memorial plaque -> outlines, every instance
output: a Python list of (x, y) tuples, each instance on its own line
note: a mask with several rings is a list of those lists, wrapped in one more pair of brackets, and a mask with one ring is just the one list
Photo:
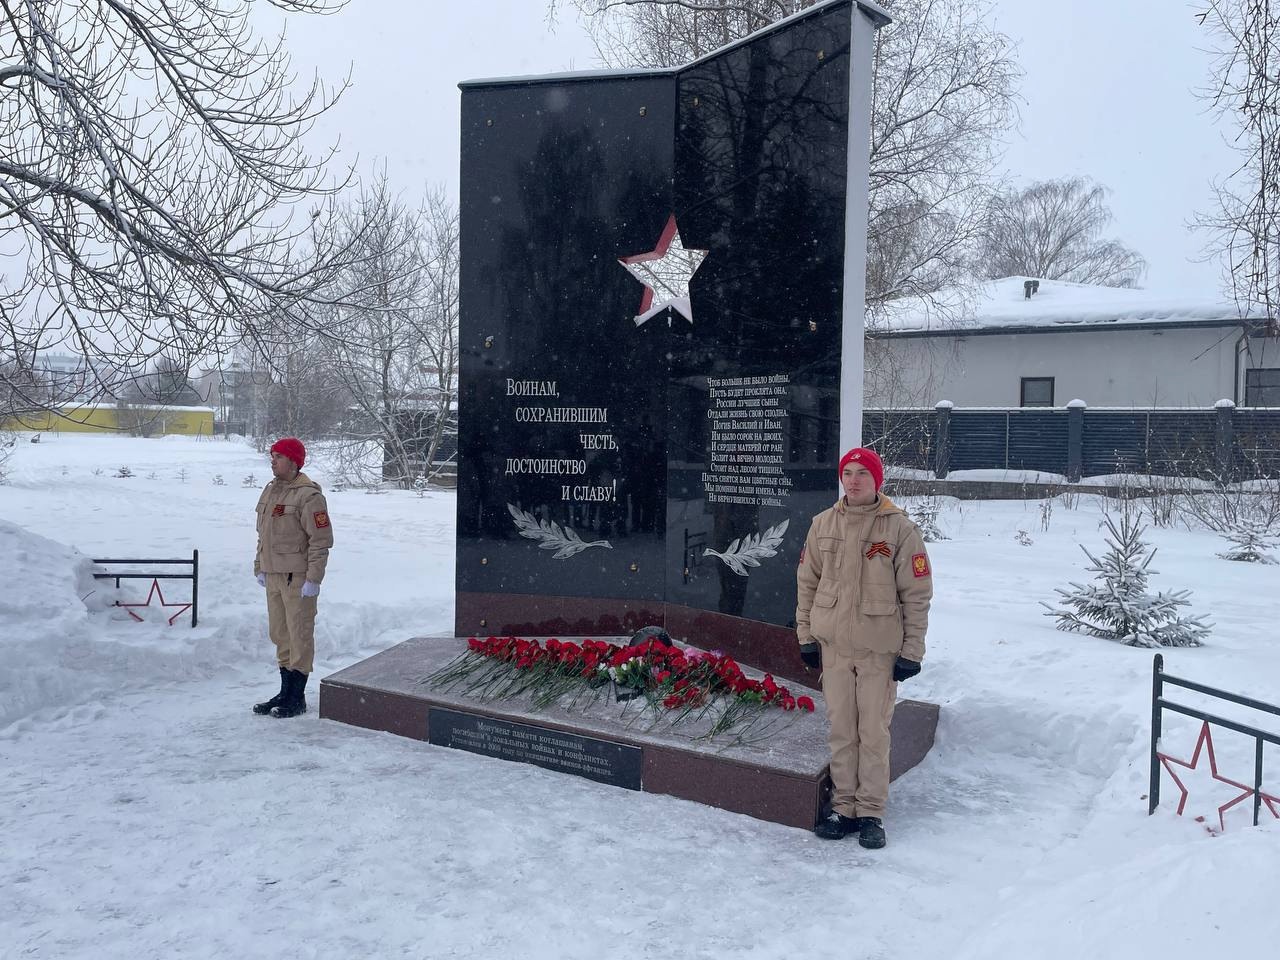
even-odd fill
[(643, 750), (639, 747), (602, 740), (554, 729), (496, 718), (432, 707), (428, 715), (428, 742), (500, 759), (533, 764), (554, 771), (573, 774), (590, 780), (634, 790), (642, 789)]

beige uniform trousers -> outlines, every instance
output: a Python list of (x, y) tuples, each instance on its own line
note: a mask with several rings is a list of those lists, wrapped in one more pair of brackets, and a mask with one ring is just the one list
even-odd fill
[(896, 698), (897, 684), (891, 679), (897, 654), (866, 651), (842, 652), (830, 644), (822, 644), (823, 671), (821, 681), (830, 724), (829, 744), (831, 753), (830, 771), (833, 787), (831, 805), (833, 810), (848, 817), (882, 817), (887, 803), (890, 777), (890, 725)]
[(314, 654), (314, 626), (317, 610), (317, 597), (301, 597), (301, 588), (305, 578), (303, 574), (266, 573), (266, 586), (270, 638), (276, 647), (278, 666), (308, 674), (312, 673)]

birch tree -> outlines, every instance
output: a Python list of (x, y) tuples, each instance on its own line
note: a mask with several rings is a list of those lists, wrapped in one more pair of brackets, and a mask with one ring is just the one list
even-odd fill
[(1103, 236), (1112, 216), (1107, 200), (1107, 187), (1080, 177), (1035, 182), (1022, 189), (1002, 191), (991, 200), (983, 236), (981, 263), (984, 274), (991, 279), (1019, 276), (1119, 287), (1135, 287), (1147, 269), (1144, 258), (1117, 240)]

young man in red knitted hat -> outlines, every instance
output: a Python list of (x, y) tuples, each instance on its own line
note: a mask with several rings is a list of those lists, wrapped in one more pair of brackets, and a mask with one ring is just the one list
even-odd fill
[(861, 446), (844, 454), (838, 469), (843, 495), (833, 507), (813, 518), (797, 572), (797, 630), (801, 656), (808, 668), (820, 671), (830, 726), (832, 796), (830, 816), (819, 823), (814, 832), (823, 839), (838, 839), (856, 833), (862, 846), (876, 849), (886, 844), (882, 820), (888, 796), (891, 720), (898, 683), (920, 672), (932, 592), (931, 566), (920, 531), (905, 513), (880, 492), (885, 472), (879, 455)]
[(267, 594), (270, 639), (275, 643), (281, 682), (280, 691), (267, 701), (253, 705), (253, 712), (280, 718), (294, 717), (306, 711), (305, 690), (314, 659), (314, 627), (319, 589), (333, 542), (333, 532), (325, 499), (318, 484), (301, 472), (306, 456), (305, 446), (296, 438), (284, 437), (271, 446), (272, 481), (265, 486), (256, 508), (258, 541), (253, 573)]

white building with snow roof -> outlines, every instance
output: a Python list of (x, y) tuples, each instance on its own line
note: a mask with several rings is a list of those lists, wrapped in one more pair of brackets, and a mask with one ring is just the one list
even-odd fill
[(1078, 398), (1091, 407), (1210, 407), (1223, 398), (1242, 406), (1280, 406), (1280, 339), (1265, 337), (1265, 318), (1244, 318), (1234, 304), (1209, 298), (1009, 276), (982, 286), (974, 293), (946, 293), (931, 300), (906, 299), (893, 303), (868, 333), (865, 406), (875, 408), (930, 406), (945, 399), (960, 407), (1061, 407)]

